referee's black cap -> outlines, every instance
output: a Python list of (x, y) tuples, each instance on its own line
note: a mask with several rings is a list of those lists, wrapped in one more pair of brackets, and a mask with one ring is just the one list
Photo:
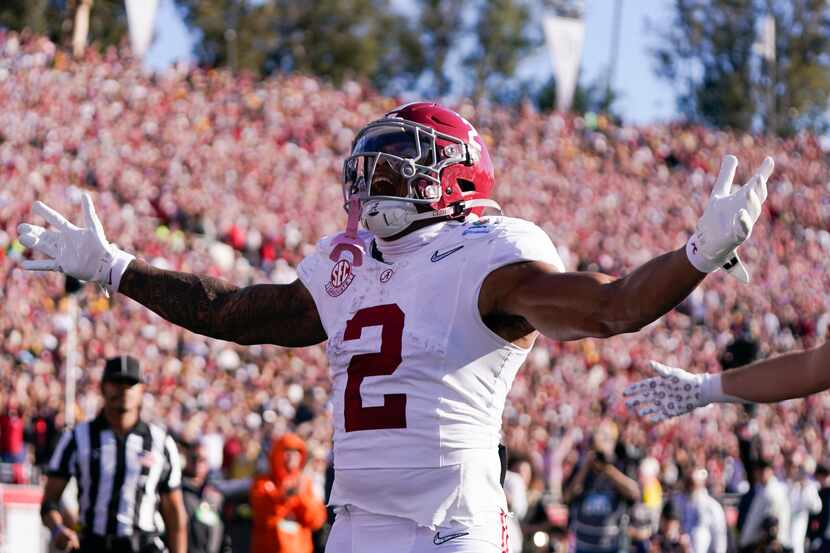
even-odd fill
[(112, 381), (123, 382), (142, 383), (143, 380), (139, 363), (134, 357), (126, 355), (122, 355), (107, 359), (104, 369), (102, 380), (103, 382)]

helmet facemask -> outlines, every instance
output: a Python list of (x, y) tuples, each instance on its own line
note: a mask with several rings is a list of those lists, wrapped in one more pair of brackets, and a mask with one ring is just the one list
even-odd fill
[(347, 212), (351, 199), (356, 196), (360, 201), (362, 208), (361, 220), (364, 226), (382, 238), (391, 236), (405, 230), (414, 220), (445, 217), (447, 213), (436, 212), (433, 204), (441, 200), (443, 192), (440, 177), (441, 170), (449, 165), (466, 162), (468, 158), (468, 147), (463, 141), (421, 125), (403, 120), (388, 119), (374, 122), (362, 130), (355, 140), (351, 155), (344, 162), (343, 194)]

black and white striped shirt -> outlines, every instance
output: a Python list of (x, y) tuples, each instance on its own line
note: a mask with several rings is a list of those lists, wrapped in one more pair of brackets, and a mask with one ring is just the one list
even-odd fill
[(49, 463), (48, 475), (67, 479), (77, 478), (81, 519), (85, 533), (103, 536), (128, 536), (141, 532), (159, 532), (161, 528), (158, 512), (159, 495), (179, 488), (181, 481), (181, 467), (179, 455), (173, 439), (161, 427), (141, 421), (123, 438), (111, 430), (102, 412), (94, 420), (80, 424), (64, 432)]

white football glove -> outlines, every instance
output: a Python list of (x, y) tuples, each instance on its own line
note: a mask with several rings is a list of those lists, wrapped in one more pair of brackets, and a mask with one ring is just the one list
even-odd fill
[(731, 193), (733, 179), (738, 163), (736, 156), (728, 155), (724, 157), (718, 178), (704, 212), (697, 225), (696, 231), (687, 243), (686, 249), (687, 255), (692, 265), (700, 271), (707, 273), (715, 271), (722, 267), (732, 275), (743, 282), (749, 282), (749, 273), (737, 255), (736, 249), (750, 236), (754, 225), (760, 215), (763, 203), (767, 197), (766, 183), (774, 168), (774, 163), (772, 157), (766, 157), (751, 179), (743, 187)]
[(650, 366), (660, 375), (630, 385), (624, 390), (623, 394), (626, 399), (626, 406), (630, 409), (634, 409), (638, 415), (654, 423), (692, 411), (710, 403), (702, 398), (702, 388), (706, 375), (690, 373), (678, 368), (673, 368), (651, 361)]
[(26, 247), (44, 255), (49, 259), (37, 260), (23, 260), (22, 267), (27, 270), (38, 271), (58, 271), (83, 281), (95, 282), (102, 286), (105, 291), (116, 292), (122, 276), (134, 256), (123, 251), (107, 241), (101, 223), (96, 214), (90, 195), (85, 192), (82, 197), (82, 203), (86, 228), (80, 228), (69, 222), (59, 213), (40, 201), (35, 202), (32, 208), (33, 214), (42, 216), (55, 230), (51, 230), (24, 222), (17, 227), (19, 241)]
[(687, 413), (711, 403), (749, 403), (740, 398), (723, 393), (720, 373), (694, 374), (679, 368), (671, 367), (650, 360), (650, 366), (659, 375), (627, 386), (623, 393), (628, 409), (633, 409), (640, 417), (644, 417), (650, 422), (657, 423), (673, 417)]

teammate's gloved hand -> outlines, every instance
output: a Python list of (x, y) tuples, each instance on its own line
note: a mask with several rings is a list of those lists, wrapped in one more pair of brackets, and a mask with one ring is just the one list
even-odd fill
[(750, 180), (742, 187), (735, 192), (731, 192), (733, 180), (738, 163), (737, 158), (728, 154), (723, 160), (720, 172), (709, 201), (693, 235), (687, 243), (686, 250), (689, 259), (693, 266), (702, 272), (710, 273), (722, 267), (735, 277), (744, 282), (749, 282), (749, 274), (737, 255), (736, 248), (750, 236), (754, 225), (760, 215), (762, 206), (767, 197), (766, 183), (774, 168), (774, 163), (771, 157), (766, 158)]
[(650, 361), (650, 366), (659, 375), (627, 386), (623, 393), (627, 408), (635, 410), (638, 415), (654, 423), (660, 422), (669, 418), (683, 414), (712, 403), (746, 403), (740, 398), (726, 394), (722, 390), (721, 374), (694, 374), (679, 368), (670, 367), (654, 361)]
[(24, 269), (36, 271), (58, 271), (83, 281), (96, 282), (109, 291), (113, 292), (117, 291), (120, 279), (134, 256), (123, 251), (107, 241), (103, 228), (95, 212), (89, 193), (84, 193), (82, 199), (85, 223), (86, 227), (80, 228), (69, 222), (60, 214), (40, 201), (35, 202), (32, 208), (32, 212), (43, 217), (55, 230), (48, 230), (42, 227), (26, 223), (18, 225), (19, 240), (24, 246), (44, 255), (49, 259), (42, 260), (26, 260), (21, 264)]
[(679, 415), (684, 414), (710, 403), (702, 397), (702, 388), (707, 375), (693, 374), (678, 368), (673, 368), (651, 361), (650, 365), (659, 375), (630, 385), (624, 390), (623, 394), (626, 399), (626, 406), (630, 409), (634, 409), (639, 416), (644, 417), (651, 422), (658, 422)]

